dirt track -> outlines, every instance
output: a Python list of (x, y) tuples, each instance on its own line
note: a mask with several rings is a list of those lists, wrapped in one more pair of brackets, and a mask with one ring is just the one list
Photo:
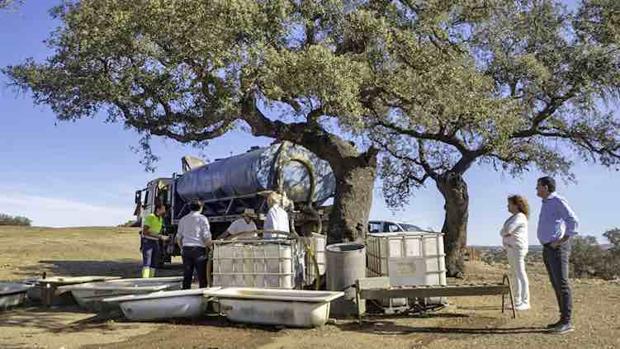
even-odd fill
[[(17, 309), (0, 313), (0, 348), (184, 348), (399, 348), (543, 348), (620, 348), (620, 283), (591, 280), (573, 280), (576, 332), (563, 336), (551, 336), (542, 330), (545, 324), (556, 320), (557, 307), (548, 282), (540, 266), (529, 266), (533, 310), (521, 313), (516, 321), (500, 312), (500, 297), (468, 297), (451, 299), (451, 306), (441, 311), (425, 317), (371, 317), (361, 327), (354, 321), (339, 320), (334, 324), (310, 330), (251, 327), (233, 324), (219, 318), (207, 318), (198, 322), (182, 322), (145, 324), (105, 318), (73, 308), (44, 309), (35, 307)], [(90, 275), (94, 274), (138, 276), (139, 263), (137, 231), (133, 229), (101, 228), (72, 229), (18, 228), (0, 227), (0, 280), (17, 280), (35, 276), (45, 271), (52, 275)], [(468, 265), (468, 281), (497, 281), (504, 269), (477, 263)], [(165, 274), (179, 274), (179, 267), (172, 267)]]

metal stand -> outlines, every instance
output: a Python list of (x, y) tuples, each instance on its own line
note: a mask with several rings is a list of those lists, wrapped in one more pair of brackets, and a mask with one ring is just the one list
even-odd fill
[(446, 297), (471, 296), (502, 295), (502, 313), (504, 313), (505, 303), (505, 296), (509, 294), (513, 318), (516, 318), (516, 311), (509, 277), (504, 273), (501, 283), (489, 283), (439, 286), (421, 286), (391, 287), (389, 284), (389, 278), (385, 277), (364, 278), (356, 281), (356, 299), (358, 306), (358, 320), (361, 325), (362, 319), (362, 310), (359, 306), (361, 299), (407, 298)]

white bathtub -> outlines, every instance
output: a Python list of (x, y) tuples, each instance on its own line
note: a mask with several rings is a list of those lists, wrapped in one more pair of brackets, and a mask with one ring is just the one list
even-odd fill
[(27, 296), (31, 301), (47, 303), (47, 305), (62, 305), (75, 304), (69, 290), (58, 290), (59, 287), (83, 283), (105, 281), (117, 279), (121, 277), (101, 276), (81, 276), (77, 277), (65, 276), (52, 276), (52, 277), (33, 279), (26, 282), (34, 285), (28, 291)]
[(230, 321), (268, 325), (281, 325), (293, 327), (314, 327), (324, 325), (328, 319), (330, 303), (333, 300), (343, 296), (344, 292), (290, 290), (280, 289), (236, 288), (224, 288), (220, 290), (204, 291), (205, 297), (212, 297), (217, 299), (220, 305), (220, 310)]
[(103, 299), (103, 302), (110, 303), (118, 303), (126, 318), (133, 321), (150, 321), (177, 318), (193, 318), (201, 316), (205, 313), (208, 301), (204, 296), (204, 291), (215, 291), (220, 287), (210, 288), (168, 291), (163, 291), (145, 294), (123, 296)]
[(17, 283), (6, 283), (2, 282), (0, 285), (0, 309), (5, 309), (23, 304), (26, 297), (26, 293), (31, 286), (23, 284)]
[(151, 293), (159, 291), (180, 289), (183, 277), (157, 277), (155, 278), (120, 279), (102, 282), (97, 282), (80, 284), (60, 287), (59, 289), (70, 290), (77, 303), (82, 307), (87, 309), (96, 311), (113, 309), (118, 305), (110, 302), (104, 303), (102, 299), (126, 295)]

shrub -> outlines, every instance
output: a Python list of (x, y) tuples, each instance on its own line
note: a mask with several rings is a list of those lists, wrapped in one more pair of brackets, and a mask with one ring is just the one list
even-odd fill
[(609, 241), (610, 245), (609, 249), (605, 249), (598, 244), (595, 237), (590, 236), (580, 237), (573, 237), (572, 250), (570, 259), (572, 275), (576, 277), (598, 277), (608, 280), (620, 277), (620, 229), (615, 228), (604, 233), (603, 236)]
[(593, 277), (597, 276), (604, 258), (605, 252), (598, 243), (595, 237), (591, 236), (576, 236), (572, 238), (572, 249), (570, 259), (570, 269), (574, 277)]
[(136, 220), (128, 220), (127, 222), (117, 225), (117, 227), (138, 227), (140, 226)]
[(10, 225), (11, 226), (30, 226), (32, 221), (28, 218), (21, 216), (12, 216), (5, 214), (0, 213), (0, 226), (2, 225), (6, 226)]

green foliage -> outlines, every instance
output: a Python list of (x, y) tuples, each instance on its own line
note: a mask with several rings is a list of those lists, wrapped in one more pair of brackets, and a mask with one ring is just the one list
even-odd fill
[(572, 249), (570, 259), (571, 267), (571, 273), (576, 277), (596, 277), (609, 280), (619, 278), (620, 276), (620, 229), (612, 229), (603, 234), (611, 244), (610, 248), (606, 250), (599, 245), (594, 237), (590, 236), (572, 238)]
[(609, 251), (614, 255), (620, 257), (620, 230), (619, 228), (615, 228), (605, 232), (603, 235), (609, 242), (611, 245)]
[[(618, 1), (585, 1), (577, 11), (571, 14), (555, 1), (524, 1), (492, 1), (469, 9), (456, 7), (434, 18), (442, 24), (434, 27), (426, 42), (407, 44), (406, 49), (425, 44), (419, 51), (428, 53), (439, 50), (447, 52), (452, 61), (436, 61), (428, 76), (414, 73), (414, 66), (426, 62), (425, 56), (399, 48), (399, 52), (408, 54), (391, 56), (391, 76), (376, 95), (374, 109), (385, 117), (374, 123), (377, 127), (371, 138), (391, 156), (385, 156), (383, 166), (384, 189), (391, 205), (402, 205), (414, 188), (448, 173), (463, 174), (475, 163), (487, 163), (499, 170), (518, 175), (535, 167), (546, 173), (572, 178), (571, 167), (575, 159), (598, 162), (605, 166), (614, 167), (620, 165), (620, 120), (610, 111), (620, 95), (620, 42), (618, 35)], [(420, 16), (425, 11), (414, 6), (409, 11)]]
[(117, 227), (139, 227), (139, 225), (137, 221), (135, 220), (129, 220), (124, 223), (117, 225)]
[(53, 10), (63, 24), (52, 35), (49, 44), (56, 53), (45, 62), (39, 63), (32, 60), (4, 69), (16, 85), (32, 91), (36, 102), (50, 105), (60, 119), (67, 120), (90, 116), (101, 110), (107, 110), (111, 121), (120, 121), (145, 133), (166, 136), (182, 142), (202, 142), (221, 135), (236, 125), (237, 119), (248, 121), (242, 110), (244, 101), (256, 97), (267, 103), (285, 103), (303, 117), (314, 109), (321, 109), (321, 114), (342, 115), (343, 125), (349, 128), (360, 127), (359, 117), (364, 111), (358, 96), (368, 73), (368, 67), (353, 55), (335, 53), (336, 39), (345, 10), (343, 1), (305, 1), (300, 3), (278, 0), (257, 2), (252, 0), (216, 1), (137, 1), (106, 0), (70, 2)]
[(4, 225), (7, 226), (30, 226), (31, 224), (31, 220), (25, 217), (19, 216), (12, 216), (5, 214), (0, 213), (0, 226)]
[[(5, 8), (7, 8), (16, 3), (16, 1), (12, 0), (0, 0), (0, 9)], [(17, 1), (17, 3), (21, 2), (22, 1)]]
[(599, 245), (595, 237), (591, 236), (579, 237), (581, 236), (577, 236), (572, 239), (572, 249), (570, 259), (572, 274), (577, 277), (591, 277), (596, 276), (598, 272), (604, 264), (604, 250)]

